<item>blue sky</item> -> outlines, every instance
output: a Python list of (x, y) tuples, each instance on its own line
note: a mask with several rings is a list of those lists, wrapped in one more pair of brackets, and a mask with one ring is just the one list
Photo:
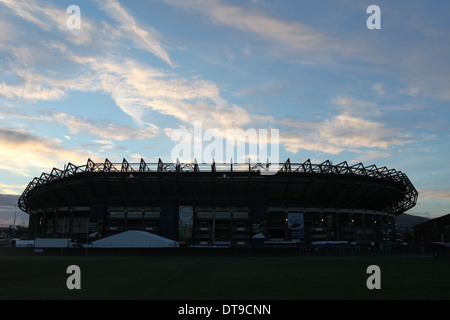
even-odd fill
[[(320, 163), (328, 159), (337, 164), (343, 161), (393, 168), (406, 173), (419, 192), (418, 205), (407, 213), (433, 218), (450, 212), (450, 167), (448, 163), (450, 142), (450, 26), (448, 1), (288, 1), (162, 0), (142, 1), (42, 1), (0, 0), (0, 194), (20, 194), (32, 178), (68, 163), (85, 164), (87, 159), (138, 162), (142, 156), (147, 162), (171, 161), (171, 151), (176, 143), (170, 139), (172, 130), (183, 128), (192, 130), (195, 121), (202, 121), (203, 128), (278, 129), (280, 134), (280, 161), (290, 158), (292, 162), (303, 162), (308, 159)], [(366, 8), (374, 3), (381, 8), (381, 30), (368, 30)], [(67, 29), (67, 19), (72, 15), (65, 10), (71, 5), (77, 5), (81, 11), (81, 29)]]

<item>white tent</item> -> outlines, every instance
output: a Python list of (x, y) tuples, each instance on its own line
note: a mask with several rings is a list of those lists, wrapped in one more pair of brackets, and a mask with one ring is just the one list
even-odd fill
[(178, 247), (179, 243), (173, 240), (156, 235), (148, 232), (132, 230), (130, 230), (115, 235), (91, 242), (93, 247), (110, 248), (146, 248), (153, 247), (151, 248), (166, 247)]

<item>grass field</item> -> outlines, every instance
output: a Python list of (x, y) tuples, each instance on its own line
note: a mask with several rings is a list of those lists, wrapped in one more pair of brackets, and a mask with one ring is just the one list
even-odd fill
[[(166, 299), (223, 299), (227, 300), (256, 299), (286, 300), (299, 299), (450, 299), (450, 259), (437, 259), (421, 257), (306, 257), (284, 256), (208, 257), (47, 257), (27, 256), (29, 257), (0, 257), (0, 299)], [(66, 273), (67, 266), (77, 264), (81, 270), (81, 290), (69, 290), (66, 285), (66, 280), (70, 275)], [(369, 290), (366, 285), (366, 280), (370, 275), (366, 273), (367, 267), (374, 264), (381, 268), (381, 290)]]

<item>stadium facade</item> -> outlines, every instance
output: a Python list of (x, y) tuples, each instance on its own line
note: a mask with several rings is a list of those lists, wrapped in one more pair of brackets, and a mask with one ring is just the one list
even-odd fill
[(101, 163), (96, 163), (89, 159), (85, 165), (77, 166), (70, 163), (62, 170), (56, 168), (33, 179), (19, 198), (19, 208), (29, 214), (29, 230), (32, 238), (72, 238), (85, 243), (93, 232), (103, 238), (129, 230), (144, 230), (189, 245), (235, 246), (303, 243), (308, 244), (320, 241), (342, 241), (361, 244), (374, 243), (390, 243), (395, 240), (395, 217), (413, 207), (417, 203), (418, 192), (404, 173), (384, 167), (366, 166), (360, 163), (351, 166), (344, 162), (334, 165), (329, 161), (314, 165), (309, 159), (303, 163), (291, 163), (289, 158), (285, 163), (279, 164), (275, 174), (265, 174), (270, 164), (229, 164), (165, 163), (160, 160), (156, 163), (128, 163), (124, 158), (122, 163), (112, 163), (107, 159)]

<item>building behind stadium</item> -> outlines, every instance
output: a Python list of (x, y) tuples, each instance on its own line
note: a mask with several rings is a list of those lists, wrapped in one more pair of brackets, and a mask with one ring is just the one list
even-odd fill
[(395, 217), (413, 207), (417, 203), (418, 192), (404, 173), (384, 167), (365, 166), (361, 163), (349, 166), (346, 161), (335, 165), (328, 161), (315, 165), (308, 160), (303, 163), (291, 163), (290, 159), (279, 165), (277, 173), (267, 174), (270, 164), (229, 164), (165, 163), (160, 160), (156, 163), (146, 163), (143, 158), (139, 163), (128, 163), (125, 159), (120, 163), (112, 163), (108, 159), (98, 164), (89, 159), (86, 164), (79, 166), (69, 163), (62, 170), (56, 168), (33, 179), (19, 198), (19, 207), (29, 215), (29, 232), (33, 238), (69, 238), (85, 244), (92, 238), (104, 238), (131, 230), (147, 232), (191, 246), (215, 246), (308, 245), (322, 242), (355, 244), (390, 245), (395, 242)]

